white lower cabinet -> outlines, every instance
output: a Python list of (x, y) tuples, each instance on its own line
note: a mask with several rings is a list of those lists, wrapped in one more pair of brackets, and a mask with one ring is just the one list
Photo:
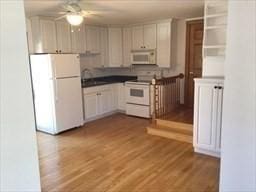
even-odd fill
[(84, 94), (84, 113), (85, 119), (90, 119), (95, 118), (98, 114), (98, 97), (97, 93), (93, 92), (95, 93), (90, 93)]
[(220, 156), (221, 148), (221, 135), (222, 113), (223, 87), (223, 79), (205, 79), (195, 79), (195, 92), (194, 115), (194, 129), (193, 144), (195, 152), (201, 153), (218, 157)]
[(121, 111), (126, 111), (126, 106), (125, 91), (125, 84), (123, 83), (119, 83), (117, 88), (118, 88), (117, 97), (118, 97), (117, 100), (118, 102), (117, 109)]
[(114, 84), (84, 88), (83, 92), (84, 94), (84, 118), (85, 122), (86, 122), (97, 119), (112, 113), (116, 111), (117, 110), (125, 110), (124, 88), (124, 87), (123, 83), (118, 83)]

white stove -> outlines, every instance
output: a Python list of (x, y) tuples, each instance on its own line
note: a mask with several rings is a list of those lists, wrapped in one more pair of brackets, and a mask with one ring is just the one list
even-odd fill
[(151, 81), (149, 80), (137, 80), (133, 81), (129, 81), (125, 82), (126, 105), (126, 114), (129, 115), (147, 118), (151, 118)]

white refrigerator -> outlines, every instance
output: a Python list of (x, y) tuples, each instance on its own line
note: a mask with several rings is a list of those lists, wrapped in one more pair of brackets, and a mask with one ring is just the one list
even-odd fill
[(37, 129), (38, 130), (52, 134), (56, 134), (69, 129), (83, 125), (82, 91), (81, 87), (80, 70), (80, 62), (79, 55), (75, 54), (41, 54), (39, 55), (31, 55), (30, 58), (34, 99), (35, 112)]

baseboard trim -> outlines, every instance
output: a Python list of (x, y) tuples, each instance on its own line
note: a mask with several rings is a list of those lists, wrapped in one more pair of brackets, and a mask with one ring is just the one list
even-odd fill
[(220, 158), (221, 156), (220, 152), (211, 151), (209, 150), (203, 149), (196, 147), (194, 147), (194, 152), (202, 154), (211, 156), (215, 157)]

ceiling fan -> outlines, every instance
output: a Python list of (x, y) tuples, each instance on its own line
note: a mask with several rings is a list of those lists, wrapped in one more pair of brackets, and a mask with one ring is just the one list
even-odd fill
[(98, 15), (90, 11), (83, 10), (79, 4), (79, 0), (70, 0), (60, 6), (66, 11), (57, 13), (63, 15), (59, 17), (54, 20), (59, 20), (63, 18), (67, 18), (65, 19), (73, 26), (79, 26), (83, 21), (85, 17), (89, 17), (92, 15)]

